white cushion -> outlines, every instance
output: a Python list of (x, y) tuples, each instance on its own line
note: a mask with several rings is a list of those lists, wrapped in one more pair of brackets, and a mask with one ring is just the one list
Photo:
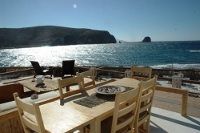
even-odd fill
[(23, 100), (29, 103), (32, 103), (40, 101), (47, 99), (53, 98), (59, 96), (59, 93), (56, 91), (51, 91), (46, 93), (40, 94), (39, 94), (37, 99), (31, 99), (31, 97), (24, 98)]
[[(31, 97), (24, 98), (23, 100), (29, 103), (32, 103), (40, 101), (47, 99), (49, 99), (54, 98), (59, 96), (59, 95), (58, 91), (51, 91), (46, 93), (40, 94), (39, 94), (37, 99), (31, 99)], [(16, 108), (16, 104), (15, 101), (10, 101), (12, 102), (8, 102), (0, 104), (0, 112), (1, 112), (15, 108)]]
[(0, 104), (0, 112), (1, 112), (15, 108), (16, 108), (16, 104), (15, 101), (10, 101), (12, 102), (8, 102)]

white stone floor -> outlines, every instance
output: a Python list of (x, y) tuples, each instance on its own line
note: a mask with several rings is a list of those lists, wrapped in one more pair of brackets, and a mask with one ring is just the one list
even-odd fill
[(179, 113), (174, 112), (166, 110), (159, 108), (153, 107), (152, 109), (150, 127), (150, 133), (200, 133), (200, 118), (193, 117), (189, 116), (184, 117)]

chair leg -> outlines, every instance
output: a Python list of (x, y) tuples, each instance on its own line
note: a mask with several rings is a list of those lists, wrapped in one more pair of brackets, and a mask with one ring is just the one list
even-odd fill
[(137, 128), (133, 128), (132, 132), (134, 133), (138, 133), (139, 132), (135, 129)]
[(146, 133), (149, 133), (150, 129), (150, 118), (149, 118), (146, 123)]
[(134, 133), (138, 133), (138, 127), (139, 129), (138, 125), (135, 125), (134, 128)]
[(60, 105), (64, 105), (64, 99), (60, 99)]

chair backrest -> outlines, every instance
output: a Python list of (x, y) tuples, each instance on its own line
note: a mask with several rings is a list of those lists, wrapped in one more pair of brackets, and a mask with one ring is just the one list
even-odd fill
[(73, 75), (74, 74), (74, 70), (75, 60), (63, 60), (62, 63), (62, 76), (63, 78), (65, 74), (68, 74)]
[(38, 62), (36, 61), (30, 61), (34, 69), (36, 75), (42, 75), (43, 73), (42, 69)]
[[(60, 96), (60, 104), (63, 105), (64, 105), (64, 98), (65, 98), (72, 95), (83, 92), (84, 91), (85, 91), (82, 81), (82, 77), (80, 76), (75, 76), (77, 77), (73, 77), (61, 79), (57, 79), (58, 83), (58, 85)], [(72, 85), (78, 85), (78, 89), (68, 91), (64, 91), (64, 89), (62, 88), (67, 87)]]
[[(150, 116), (152, 105), (153, 100), (155, 91), (155, 89), (157, 81), (157, 76), (153, 76), (155, 77), (147, 81), (141, 81), (139, 84), (140, 90), (141, 88), (142, 93), (138, 107), (138, 111), (137, 113), (136, 120), (135, 124), (137, 128), (134, 129), (138, 130), (138, 129), (139, 126), (146, 122), (146, 130), (149, 130)], [(139, 132), (137, 131), (136, 131), (136, 133)]]
[(90, 69), (90, 70), (79, 73), (77, 71), (76, 75), (79, 76), (83, 77), (82, 78), (82, 80), (85, 90), (87, 86), (91, 86), (95, 87), (95, 82), (94, 73), (94, 69)]
[(134, 78), (140, 80), (145, 80), (143, 81), (151, 79), (152, 69), (151, 67), (146, 68), (142, 67), (131, 66), (131, 78)]
[(19, 115), (21, 120), (22, 126), (23, 124), (23, 128), (25, 132), (25, 133), (29, 133), (30, 131), (34, 131), (40, 133), (44, 133), (45, 131), (45, 130), (41, 114), (39, 107), (40, 106), (36, 103), (30, 103), (32, 104), (24, 102), (21, 98), (20, 99), (17, 92), (13, 94), (18, 110)]
[(115, 104), (113, 118), (112, 124), (111, 133), (120, 132), (125, 132), (132, 133), (133, 128), (136, 115), (137, 111), (137, 108), (139, 103), (139, 99), (141, 95), (141, 91), (139, 87), (136, 88), (122, 93), (117, 93), (115, 99)]

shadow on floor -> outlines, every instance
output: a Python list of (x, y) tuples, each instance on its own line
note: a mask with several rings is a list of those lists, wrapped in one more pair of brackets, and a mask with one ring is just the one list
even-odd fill
[(151, 126), (150, 124), (150, 132), (155, 133), (169, 133), (164, 130), (159, 126), (155, 123), (151, 121), (149, 122), (155, 126)]
[(152, 116), (165, 120), (171, 122), (184, 126), (190, 128), (195, 129), (199, 131), (200, 131), (200, 126), (197, 126), (199, 125), (199, 124), (200, 122), (199, 122), (191, 117), (187, 116), (185, 118), (189, 120), (190, 120), (198, 125), (195, 125), (190, 123), (185, 122), (175, 119), (160, 115), (159, 114), (151, 113)]

